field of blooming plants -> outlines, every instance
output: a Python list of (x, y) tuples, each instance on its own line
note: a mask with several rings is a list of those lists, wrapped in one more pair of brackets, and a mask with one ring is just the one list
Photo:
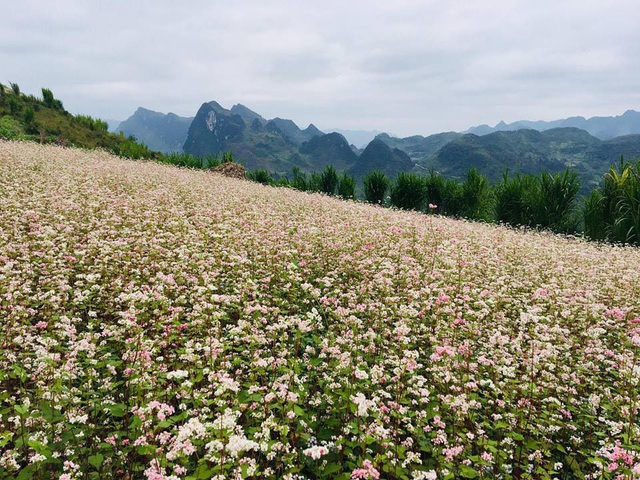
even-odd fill
[(640, 479), (640, 251), (636, 248), (597, 245), (578, 240), (387, 209), (147, 162), (126, 161), (104, 153), (1, 141), (0, 154), (0, 478), (35, 479), (361, 479), (546, 478)]

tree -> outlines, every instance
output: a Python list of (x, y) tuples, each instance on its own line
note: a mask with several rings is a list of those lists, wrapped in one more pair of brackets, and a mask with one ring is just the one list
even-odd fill
[(290, 184), (293, 188), (301, 191), (305, 191), (309, 190), (309, 183), (306, 174), (300, 170), (299, 166), (294, 166), (292, 170), (293, 178)]
[(355, 199), (355, 187), (356, 183), (354, 178), (350, 176), (345, 172), (339, 177), (338, 195), (344, 199), (348, 199), (352, 200)]
[(424, 178), (412, 173), (403, 173), (398, 174), (395, 182), (391, 188), (390, 197), (390, 203), (400, 209), (413, 210), (421, 210), (426, 202), (427, 196), (427, 188)]
[(474, 167), (468, 171), (467, 176), (462, 185), (462, 216), (469, 219), (478, 220), (488, 220), (491, 206), (491, 194), (490, 185), (487, 177), (479, 173), (477, 169)]
[(264, 169), (258, 169), (248, 173), (248, 178), (251, 180), (264, 185), (270, 185), (273, 181), (272, 177), (268, 171)]
[(378, 170), (375, 170), (364, 176), (363, 180), (365, 200), (370, 203), (381, 205), (384, 203), (385, 196), (390, 186), (391, 182), (389, 178), (382, 172)]
[(539, 178), (539, 188), (538, 203), (535, 207), (535, 225), (559, 233), (570, 233), (575, 231), (577, 227), (577, 221), (573, 216), (577, 195), (580, 185), (576, 172), (571, 172), (567, 169), (563, 174), (558, 174), (552, 175), (544, 171)]
[(336, 170), (333, 165), (327, 165), (320, 175), (320, 191), (326, 194), (330, 195), (334, 195), (338, 187), (339, 183), (339, 178)]
[(47, 88), (42, 88), (43, 102), (47, 108), (54, 108), (54, 104), (55, 100), (54, 96), (51, 90)]

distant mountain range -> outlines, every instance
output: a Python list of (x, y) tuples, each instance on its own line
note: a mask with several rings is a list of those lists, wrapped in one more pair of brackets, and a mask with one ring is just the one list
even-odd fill
[(531, 129), (541, 131), (557, 128), (571, 127), (581, 129), (602, 140), (607, 140), (615, 137), (640, 133), (640, 112), (632, 110), (627, 110), (624, 114), (612, 117), (594, 117), (587, 119), (580, 116), (551, 121), (529, 121), (523, 120), (507, 124), (501, 121), (494, 127), (483, 125), (473, 127), (462, 133), (472, 133), (478, 135), (485, 135), (499, 131), (514, 131), (522, 129)]
[[(302, 130), (291, 120), (280, 118), (268, 120), (240, 103), (228, 110), (213, 100), (203, 104), (194, 117), (182, 117), (172, 114), (164, 114), (140, 108), (116, 129), (139, 139), (155, 150), (165, 152), (183, 151), (196, 156), (216, 155), (228, 150), (249, 169), (266, 169), (275, 174), (288, 175), (295, 166), (306, 172), (320, 171), (329, 164), (358, 178), (377, 168), (392, 177), (401, 172), (426, 172), (432, 170), (454, 178), (463, 178), (470, 167), (475, 167), (494, 181), (499, 181), (505, 171), (526, 173), (559, 172), (569, 167), (578, 170), (585, 191), (599, 183), (604, 172), (623, 155), (627, 158), (640, 158), (640, 113), (630, 109), (621, 116), (589, 118), (576, 117), (546, 122), (521, 121), (510, 124), (500, 123), (493, 127), (485, 125), (474, 127), (463, 133), (445, 132), (427, 136), (418, 135), (402, 138), (380, 133), (366, 143), (355, 146), (340, 132), (324, 133), (312, 124)], [(345, 131), (353, 138), (370, 139), (374, 131)]]

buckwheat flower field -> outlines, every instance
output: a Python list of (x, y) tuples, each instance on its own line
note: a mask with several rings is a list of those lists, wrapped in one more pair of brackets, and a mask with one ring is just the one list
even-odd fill
[(640, 479), (640, 251), (414, 213), (401, 212), (145, 162), (126, 161), (106, 154), (24, 143), (0, 143), (0, 479), (335, 479)]

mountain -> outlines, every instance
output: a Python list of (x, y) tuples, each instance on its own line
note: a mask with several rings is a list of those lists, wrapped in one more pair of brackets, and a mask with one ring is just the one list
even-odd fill
[(266, 128), (272, 131), (278, 131), (282, 133), (284, 137), (294, 144), (299, 145), (306, 141), (310, 140), (315, 136), (322, 135), (324, 134), (311, 123), (305, 130), (301, 130), (293, 121), (288, 119), (275, 118), (266, 123), (265, 128)]
[(216, 155), (225, 151), (231, 151), (238, 160), (248, 169), (266, 169), (277, 174), (288, 174), (295, 166), (307, 172), (322, 171), (327, 165), (332, 165), (339, 171), (347, 171), (358, 178), (374, 169), (380, 169), (392, 177), (401, 171), (410, 171), (416, 166), (405, 152), (388, 147), (383, 141), (373, 139), (359, 156), (343, 135), (335, 132), (325, 134), (312, 124), (302, 130), (292, 120), (276, 118), (267, 121), (258, 114), (241, 105), (236, 105), (230, 110), (225, 109), (216, 102), (209, 102), (202, 105), (191, 123), (184, 146), (184, 152), (197, 156)]
[(241, 104), (235, 104), (230, 110), (231, 113), (236, 114), (241, 116), (246, 123), (246, 124), (251, 125), (255, 121), (262, 125), (266, 124), (267, 120), (257, 113), (251, 110), (247, 107)]
[(455, 132), (444, 132), (425, 137), (419, 135), (403, 138), (394, 137), (384, 133), (377, 135), (376, 138), (386, 144), (390, 147), (399, 149), (405, 152), (414, 160), (418, 160), (423, 159), (434, 154), (442, 147), (462, 135)]
[(494, 127), (483, 125), (473, 127), (462, 133), (472, 133), (480, 136), (489, 134), (498, 131), (513, 131), (521, 129), (531, 129), (542, 131), (557, 128), (573, 127), (581, 129), (602, 140), (605, 140), (620, 136), (632, 134), (640, 134), (640, 112), (632, 110), (628, 110), (623, 114), (618, 116), (598, 117), (594, 117), (587, 119), (580, 116), (571, 117), (563, 119), (550, 121), (531, 121), (523, 120), (507, 124), (501, 121)]
[(330, 129), (324, 129), (328, 134), (333, 132), (338, 133), (344, 136), (349, 143), (353, 145), (358, 149), (362, 149), (368, 145), (376, 136), (383, 133), (379, 131), (375, 130), (359, 130), (339, 129), (334, 128)]
[(409, 156), (403, 151), (396, 148), (392, 149), (386, 143), (379, 139), (373, 139), (367, 146), (357, 159), (354, 165), (349, 169), (349, 173), (357, 178), (361, 178), (369, 172), (375, 170), (379, 170), (391, 177), (395, 177), (399, 172), (408, 172), (414, 169), (415, 165)]
[(315, 136), (301, 145), (299, 150), (301, 154), (313, 159), (313, 165), (317, 171), (323, 169), (328, 165), (332, 165), (339, 171), (343, 171), (349, 169), (356, 161), (358, 157), (352, 150), (344, 136), (334, 132), (324, 135)]
[(583, 192), (587, 191), (598, 184), (610, 165), (618, 160), (622, 154), (628, 158), (640, 158), (640, 135), (625, 136), (603, 141), (583, 130), (575, 128), (557, 128), (543, 131), (524, 129), (516, 131), (501, 131), (481, 136), (470, 134), (461, 135), (445, 145), (434, 154), (420, 161), (420, 167), (427, 169), (432, 169), (450, 177), (463, 178), (471, 167), (476, 168), (494, 182), (499, 181), (505, 171), (537, 174), (542, 171), (560, 172), (567, 168), (576, 169), (581, 179)]
[(133, 135), (139, 141), (147, 145), (150, 149), (164, 153), (177, 152), (182, 151), (183, 144), (193, 117), (188, 118), (178, 116), (172, 113), (165, 114), (139, 107), (132, 116), (119, 124), (115, 131), (117, 132), (122, 131), (126, 136)]

